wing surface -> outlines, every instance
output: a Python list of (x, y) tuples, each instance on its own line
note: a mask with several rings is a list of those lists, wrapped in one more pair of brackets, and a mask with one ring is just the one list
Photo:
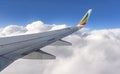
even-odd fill
[(0, 56), (0, 71), (1, 71), (13, 62), (15, 62), (13, 60), (5, 57)]

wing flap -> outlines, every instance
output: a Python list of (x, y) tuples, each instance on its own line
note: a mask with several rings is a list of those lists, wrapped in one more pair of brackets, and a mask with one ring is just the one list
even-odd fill
[(55, 42), (49, 45), (53, 46), (71, 46), (73, 44), (71, 43), (63, 40), (59, 40)]
[(53, 55), (40, 50), (38, 51), (36, 51), (29, 54), (23, 57), (23, 59), (53, 59), (57, 58)]

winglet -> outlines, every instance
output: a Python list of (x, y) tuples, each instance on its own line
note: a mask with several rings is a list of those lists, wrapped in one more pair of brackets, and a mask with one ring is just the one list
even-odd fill
[(81, 28), (86, 24), (89, 18), (92, 11), (92, 9), (89, 9), (80, 22), (77, 26)]

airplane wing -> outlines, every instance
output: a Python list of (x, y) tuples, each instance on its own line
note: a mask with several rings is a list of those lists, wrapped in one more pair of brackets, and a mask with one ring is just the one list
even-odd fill
[(5, 57), (2, 57), (1, 55), (0, 60), (0, 71), (1, 71), (5, 68), (14, 61)]
[(65, 28), (60, 30), (56, 30), (47, 32), (32, 34), (24, 35), (16, 36), (6, 37), (0, 38), (0, 71), (1, 71), (9, 65), (16, 60), (20, 58), (29, 59), (55, 59), (55, 56), (53, 55), (40, 50), (40, 48), (44, 47), (51, 44), (52, 45), (60, 45), (58, 46), (65, 45), (71, 45), (71, 43), (66, 41), (62, 40), (61, 39), (77, 31), (85, 25), (88, 20), (89, 17), (92, 10), (90, 8), (81, 21), (78, 25), (79, 26)]

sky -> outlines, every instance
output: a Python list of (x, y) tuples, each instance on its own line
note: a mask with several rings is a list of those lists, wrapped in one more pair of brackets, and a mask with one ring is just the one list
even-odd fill
[(120, 14), (119, 5), (120, 1), (118, 0), (83, 0), (21, 0), (23, 1), (19, 0), (0, 0), (0, 27), (4, 27), (8, 25), (19, 25), (24, 26), (34, 21), (39, 21), (37, 20), (43, 21), (48, 24), (66, 24), (72, 26), (76, 25), (81, 19), (84, 14), (85, 14), (88, 9), (93, 9), (93, 11), (89, 21), (89, 24), (85, 27), (92, 29), (105, 29), (118, 28), (120, 27), (120, 23), (118, 19), (120, 19), (119, 12)]

